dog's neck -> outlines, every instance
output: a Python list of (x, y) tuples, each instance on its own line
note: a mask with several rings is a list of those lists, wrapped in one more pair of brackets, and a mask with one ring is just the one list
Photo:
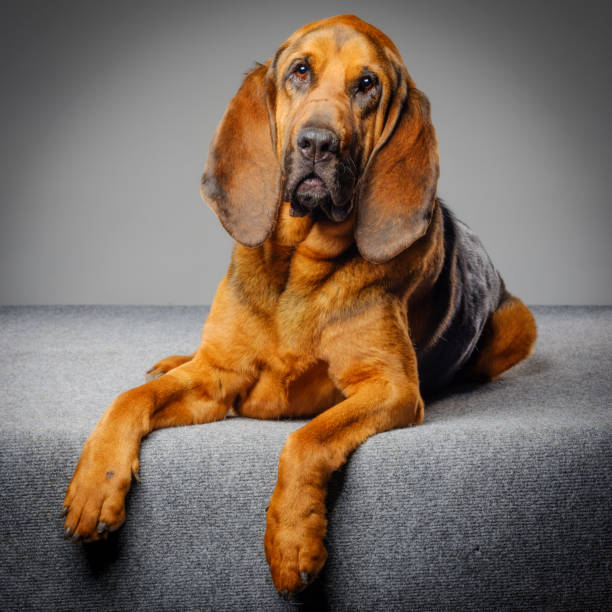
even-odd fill
[(353, 232), (354, 224), (354, 212), (343, 222), (337, 223), (322, 219), (314, 220), (311, 214), (301, 217), (294, 217), (290, 215), (290, 206), (289, 202), (282, 202), (280, 209), (277, 224), (272, 234), (266, 244), (272, 249), (276, 248), (285, 249), (289, 248), (304, 256), (318, 260), (329, 260), (337, 258), (355, 244)]
[[(281, 295), (288, 291), (308, 304), (308, 295), (316, 295), (321, 286), (334, 274), (348, 274), (351, 279), (352, 295), (359, 296), (362, 288), (375, 285), (384, 279), (386, 288), (392, 287), (412, 303), (420, 303), (425, 314), (433, 309), (427, 299), (443, 268), (445, 255), (443, 218), (440, 207), (436, 205), (431, 223), (426, 234), (409, 248), (390, 261), (379, 264), (370, 263), (359, 255), (353, 234), (353, 221), (349, 219), (341, 225), (315, 221), (308, 216), (295, 218), (289, 215), (289, 205), (283, 204), (275, 230), (260, 247), (250, 248), (236, 243), (227, 276), (227, 282), (245, 303), (257, 303), (263, 312), (270, 314), (275, 312)], [(429, 319), (425, 317), (414, 322), (419, 338), (424, 337), (430, 325)]]

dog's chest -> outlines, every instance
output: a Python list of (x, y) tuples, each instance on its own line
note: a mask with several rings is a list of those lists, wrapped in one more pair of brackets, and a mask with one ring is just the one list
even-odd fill
[[(298, 377), (319, 361), (325, 360), (321, 345), (322, 332), (331, 324), (342, 324), (356, 314), (365, 310), (372, 304), (380, 302), (385, 291), (383, 283), (389, 274), (386, 265), (373, 265), (360, 258), (356, 250), (348, 250), (339, 257), (326, 259), (303, 255), (299, 249), (283, 249), (271, 247), (246, 250), (240, 246), (235, 251), (227, 282), (229, 292), (227, 308), (218, 309), (220, 317), (235, 329), (234, 340), (229, 345), (241, 347), (239, 353), (280, 379), (289, 381)], [(221, 313), (240, 312), (240, 316), (231, 319)]]
[(320, 302), (325, 301), (325, 296), (318, 292), (311, 292), (305, 291), (303, 286), (293, 283), (288, 283), (284, 290), (279, 294), (271, 317), (274, 322), (274, 337), (278, 356), (286, 363), (288, 368), (296, 368), (301, 362), (305, 364), (312, 359), (317, 352), (318, 343), (325, 314), (325, 310)]
[(326, 263), (299, 262), (293, 258), (284, 270), (268, 270), (267, 274), (257, 276), (241, 277), (238, 299), (243, 303), (248, 304), (252, 320), (250, 324), (258, 336), (256, 345), (264, 350), (259, 350), (259, 358), (276, 362), (276, 367), (280, 367), (280, 360), (290, 370), (300, 369), (316, 359), (321, 332), (330, 319), (339, 316), (350, 303), (350, 285), (336, 281), (342, 271)]
[(362, 290), (364, 284), (353, 262), (349, 261), (342, 265), (326, 262), (315, 262), (295, 257), (286, 279), (286, 283), (278, 293), (272, 307), (272, 315), (280, 354), (287, 354), (288, 358), (310, 357), (317, 354), (322, 330), (333, 321), (341, 321), (349, 317), (367, 297)]

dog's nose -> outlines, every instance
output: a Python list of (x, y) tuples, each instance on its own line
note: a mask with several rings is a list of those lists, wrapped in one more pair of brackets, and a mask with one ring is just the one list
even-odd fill
[(339, 137), (332, 131), (326, 128), (306, 127), (299, 132), (297, 139), (297, 145), (301, 153), (306, 159), (315, 163), (329, 160), (338, 153), (339, 147)]

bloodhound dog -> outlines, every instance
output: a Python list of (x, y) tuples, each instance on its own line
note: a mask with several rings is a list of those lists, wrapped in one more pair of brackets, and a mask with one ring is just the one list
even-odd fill
[(263, 420), (284, 417), (313, 418), (289, 436), (280, 456), (277, 481), (266, 516), (265, 553), (276, 589), (289, 596), (312, 582), (326, 562), (326, 488), (331, 475), (364, 440), (380, 431), (420, 424), (424, 416), (423, 395), (456, 379), (491, 380), (530, 354), (536, 338), (536, 326), (528, 307), (508, 292), (477, 237), (436, 198), (439, 167), (436, 138), (426, 97), (416, 88), (394, 44), (385, 34), (354, 16), (340, 16), (305, 25), (282, 44), (271, 59), (249, 71), (216, 130), (201, 183), (201, 192), (235, 242), (228, 272), (220, 284), (203, 329), (201, 345), (192, 356), (172, 356), (153, 366), (149, 382), (120, 395), (109, 407), (85, 444), (64, 501), (65, 535), (75, 540), (95, 541), (121, 526), (125, 517), (124, 499), (139, 468), (139, 449), (142, 438), (156, 428), (218, 421), (231, 412)]

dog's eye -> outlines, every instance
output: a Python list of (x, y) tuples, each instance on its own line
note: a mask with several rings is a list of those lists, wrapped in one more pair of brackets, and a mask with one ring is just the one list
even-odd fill
[(367, 93), (371, 91), (374, 87), (376, 83), (375, 77), (369, 75), (365, 75), (360, 78), (358, 82), (358, 91), (361, 93)]
[(298, 79), (302, 80), (306, 80), (308, 77), (309, 69), (308, 67), (305, 63), (301, 62), (296, 65), (294, 69), (294, 73)]

